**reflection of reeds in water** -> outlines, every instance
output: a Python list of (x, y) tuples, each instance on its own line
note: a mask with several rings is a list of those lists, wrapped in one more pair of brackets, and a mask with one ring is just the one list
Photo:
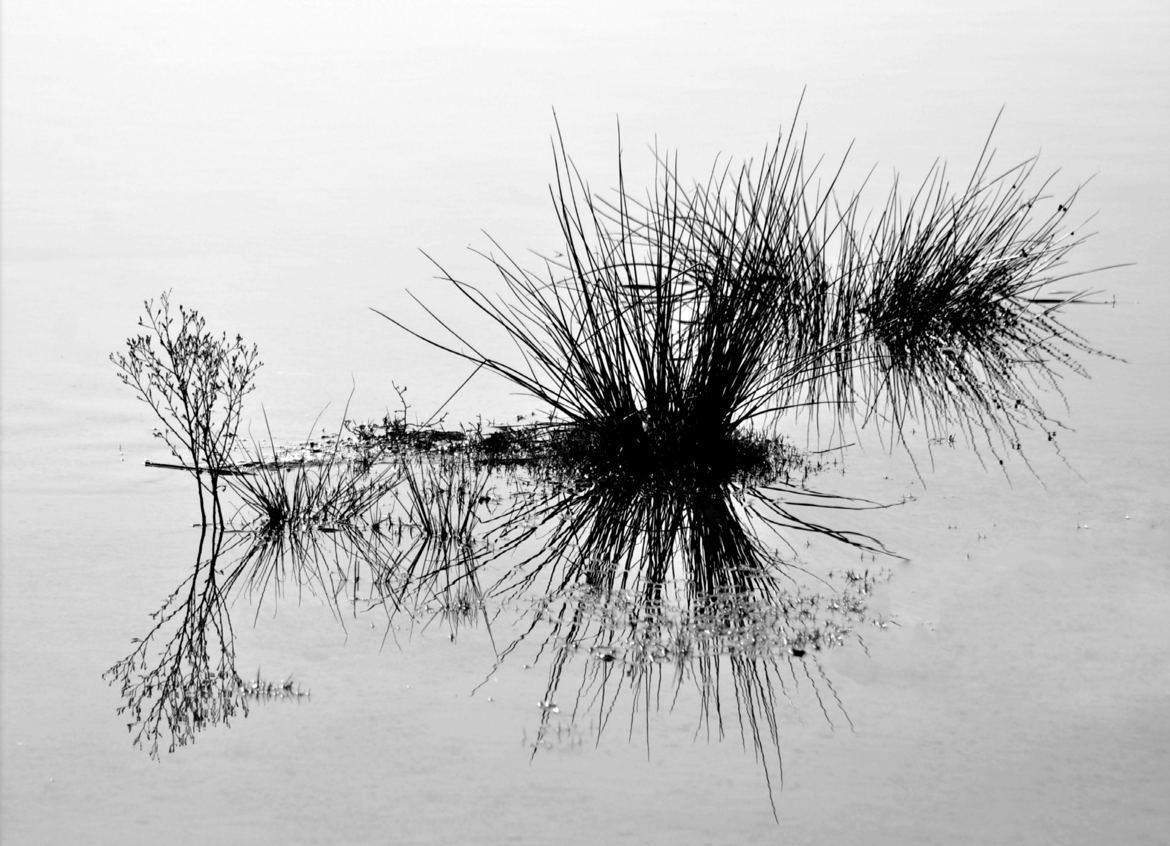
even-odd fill
[(272, 453), (271, 458), (248, 462), (239, 472), (225, 477), (242, 504), (243, 525), (229, 528), (218, 505), (203, 522), (194, 569), (154, 615), (154, 625), (127, 656), (105, 672), (106, 680), (120, 685), (124, 702), (118, 713), (128, 714), (135, 743), (157, 757), (160, 738), (169, 733), (169, 751), (191, 742), (198, 731), (247, 713), (251, 701), (302, 697), (303, 692), (288, 679), (278, 682), (243, 679), (236, 669), (234, 632), (228, 602), (234, 591), (245, 590), (254, 601), (257, 615), (266, 599), (276, 603), (288, 587), (295, 587), (299, 598), (305, 589), (323, 598), (342, 622), (341, 602), (346, 585), (358, 585), (361, 563), (385, 558), (370, 527), (379, 503), (400, 479), (396, 466), (356, 463), (342, 456), (337, 445), (324, 459), (287, 461)]
[(487, 615), (478, 573), (486, 552), (479, 530), (483, 511), (493, 503), (489, 472), (464, 454), (450, 454), (403, 461), (403, 483), (395, 490), (396, 516), (388, 519), (382, 532), (395, 532), (397, 551), (374, 562), (378, 592), (394, 612), (406, 612), (414, 619), (440, 619), (449, 627), (453, 640), (461, 624), (470, 624)]
[(566, 478), (560, 485), (531, 492), (519, 492), (510, 512), (496, 519), (495, 555), (512, 554), (522, 560), (492, 586), (493, 595), (513, 595), (535, 588), (546, 594), (581, 584), (643, 593), (645, 601), (657, 601), (668, 584), (682, 584), (699, 596), (754, 585), (761, 572), (785, 578), (791, 565), (763, 541), (758, 527), (765, 526), (791, 549), (791, 538), (796, 532), (826, 537), (861, 550), (886, 553), (880, 542), (872, 537), (815, 522), (809, 513), (818, 509), (853, 510), (886, 507), (878, 504), (782, 486), (704, 485), (687, 476), (660, 484), (627, 484), (623, 477)]
[[(321, 598), (344, 624), (348, 611), (386, 610), (388, 637), (404, 615), (411, 627), (442, 624), (454, 641), (461, 627), (482, 622), (494, 648), (493, 622), (508, 606), (520, 614), (521, 635), (497, 650), (497, 667), (528, 642), (549, 669), (534, 751), (564, 726), (553, 717), (557, 700), (573, 726), (590, 723), (596, 743), (618, 723), (629, 737), (643, 732), (649, 755), (651, 714), (667, 710), (695, 720), (695, 736), (718, 742), (734, 734), (759, 762), (774, 810), (773, 784), (782, 784), (782, 702), (795, 709), (810, 691), (827, 721), (850, 720), (817, 656), (850, 639), (866, 612), (861, 594), (819, 592), (777, 539), (812, 533), (859, 550), (882, 550), (876, 541), (809, 520), (810, 507), (860, 508), (869, 505), (775, 486), (703, 485), (686, 478), (652, 484), (622, 475), (554, 474), (509, 468), (492, 470), (463, 453), (407, 457), (396, 467), (393, 494), (362, 518), (338, 524), (312, 520), (256, 521), (228, 532), (217, 523), (203, 528), (212, 548), (156, 616), (158, 621), (132, 655), (110, 669), (108, 678), (119, 681), (137, 740), (157, 755), (158, 739), (170, 731), (171, 749), (190, 741), (198, 730), (244, 714), (255, 699), (297, 694), (289, 684), (245, 681), (236, 670), (229, 597), (243, 591), (257, 608), (295, 589), (298, 602), (306, 592)], [(169, 643), (149, 651), (167, 626), (176, 630)], [(497, 514), (497, 484), (507, 489), (508, 506)]]
[[(245, 524), (230, 528), (217, 517), (202, 524), (195, 567), (153, 615), (154, 623), (144, 636), (134, 639), (134, 650), (104, 673), (110, 684), (119, 684), (123, 702), (118, 712), (127, 716), (134, 743), (157, 757), (161, 740), (169, 736), (168, 751), (190, 743), (199, 731), (247, 715), (251, 702), (303, 697), (305, 693), (288, 678), (277, 682), (243, 678), (236, 668), (235, 632), (230, 611), (232, 598), (242, 592), (253, 604), (257, 616), (266, 603), (276, 605), (290, 589), (299, 603), (307, 592), (327, 604), (344, 628), (346, 604), (362, 610), (374, 605), (445, 620), (455, 630), (485, 613), (475, 570), (480, 560), (475, 533), (479, 510), (488, 500), (487, 473), (477, 469), (463, 457), (440, 462), (410, 461), (372, 473), (333, 456), (328, 461), (252, 463), (233, 489), (245, 500)], [(392, 490), (399, 506), (383, 516), (379, 510)], [(364, 574), (370, 594), (357, 593)], [(346, 489), (356, 477), (361, 489)]]
[(500, 521), (493, 551), (514, 561), (489, 587), (491, 597), (535, 602), (529, 623), (498, 655), (499, 664), (532, 638), (537, 642), (536, 662), (546, 658), (549, 666), (542, 719), (533, 752), (541, 746), (569, 668), (578, 668), (581, 677), (572, 696), (572, 721), (591, 715), (599, 741), (620, 703), (629, 711), (628, 730), (643, 722), (648, 753), (650, 712), (674, 708), (690, 691), (699, 701), (697, 733), (722, 740), (732, 721), (761, 766), (773, 805), (772, 776), (782, 774), (778, 701), (807, 684), (827, 721), (848, 717), (817, 657), (821, 651), (845, 643), (865, 616), (864, 602), (856, 590), (833, 591), (802, 571), (793, 558), (777, 551), (797, 532), (819, 536), (864, 552), (885, 551), (873, 538), (815, 523), (809, 512), (827, 505), (837, 510), (877, 507), (872, 504), (783, 488), (696, 484), (693, 478), (676, 479), (674, 484), (624, 484), (622, 475), (566, 479), (564, 486), (520, 501)]
[(358, 601), (357, 590), (362, 578), (363, 564), (378, 560), (384, 553), (380, 539), (365, 527), (352, 524), (323, 528), (312, 525), (283, 524), (266, 526), (241, 533), (249, 542), (231, 568), (227, 580), (228, 588), (242, 588), (254, 605), (257, 617), (266, 601), (276, 607), (290, 588), (296, 591), (296, 602), (300, 604), (306, 592), (327, 604), (344, 628), (346, 616), (341, 605)]
[[(612, 722), (631, 739), (642, 733), (649, 757), (651, 750), (650, 718), (653, 712), (686, 710), (695, 724), (694, 737), (720, 741), (734, 731), (761, 767), (774, 812), (773, 776), (783, 783), (780, 699), (791, 700), (804, 686), (810, 690), (828, 724), (835, 724), (834, 715), (853, 725), (816, 654), (852, 639), (857, 625), (864, 620), (864, 605), (854, 596), (840, 595), (829, 598), (816, 593), (793, 591), (781, 597), (767, 597), (770, 587), (761, 581), (759, 593), (744, 589), (691, 598), (685, 607), (666, 601), (649, 603), (624, 592), (600, 596), (592, 591), (573, 591), (555, 599), (540, 612), (547, 629), (539, 653), (548, 653), (549, 671), (540, 726), (533, 747), (533, 756), (562, 717), (574, 726), (589, 716), (598, 745)], [(579, 680), (564, 691), (565, 674), (576, 667)]]
[(119, 683), (123, 702), (117, 712), (129, 716), (133, 742), (157, 758), (160, 739), (169, 735), (168, 751), (190, 743), (201, 730), (248, 714), (251, 702), (303, 698), (308, 694), (289, 677), (278, 681), (242, 677), (236, 666), (236, 638), (231, 613), (232, 600), (242, 590), (254, 602), (257, 616), (265, 601), (276, 603), (287, 589), (295, 589), (299, 600), (306, 590), (324, 600), (344, 627), (342, 604), (348, 584), (356, 589), (362, 564), (389, 556), (377, 535), (351, 524), (337, 530), (306, 522), (262, 525), (253, 529), (230, 529), (217, 521), (203, 524), (194, 569), (152, 615), (154, 623), (145, 635), (134, 639), (135, 649), (103, 674), (111, 684)]
[[(479, 527), (483, 511), (493, 503), (489, 471), (462, 453), (402, 456), (368, 483), (362, 494), (331, 510), (295, 507), (280, 510), (278, 518), (261, 517), (239, 530), (250, 542), (230, 568), (226, 586), (245, 589), (258, 609), (266, 599), (276, 603), (289, 588), (296, 589), (298, 603), (306, 591), (327, 603), (344, 626), (343, 602), (364, 610), (373, 605), (386, 609), (391, 625), (401, 612), (414, 621), (430, 622), (437, 617), (451, 625), (453, 637), (459, 625), (474, 622), (485, 610), (477, 573), (487, 553)], [(281, 473), (296, 480), (318, 470), (300, 463), (276, 467), (270, 477), (281, 480)], [(298, 501), (312, 503), (319, 497), (304, 495)], [(369, 590), (358, 594), (364, 579)]]

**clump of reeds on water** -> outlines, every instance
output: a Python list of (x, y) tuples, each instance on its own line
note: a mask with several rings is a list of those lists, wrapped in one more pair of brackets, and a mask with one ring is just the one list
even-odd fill
[(807, 412), (814, 421), (887, 421), (899, 441), (910, 422), (923, 420), (928, 436), (956, 427), (975, 446), (1016, 446), (1018, 428), (1050, 422), (1040, 404), (1042, 388), (1058, 388), (1061, 369), (1082, 372), (1075, 356), (1096, 351), (1059, 321), (1062, 308), (1086, 300), (1085, 292), (1052, 293), (1064, 255), (1079, 241), (1065, 224), (1071, 197), (1037, 220), (1045, 186), (1029, 188), (1034, 161), (995, 175), (986, 149), (965, 189), (953, 197), (940, 168), (907, 200), (896, 187), (875, 222), (860, 215), (860, 196), (838, 192), (840, 169), (824, 175), (806, 164), (804, 141), (788, 131), (757, 161), (714, 169), (704, 180), (684, 184), (675, 157), (656, 155), (656, 180), (643, 198), (626, 187), (619, 153), (617, 187), (611, 195), (595, 195), (572, 163), (558, 129), (551, 196), (563, 239), (557, 260), (545, 259), (543, 271), (531, 271), (497, 245), (485, 257), (504, 288), (503, 297), (439, 271), (483, 315), (502, 330), (521, 355), (511, 362), (481, 349), (432, 311), (442, 334), (424, 334), (383, 316), (432, 345), (494, 372), (546, 404), (565, 430), (557, 442), (580, 467), (637, 476), (711, 476), (724, 479), (754, 457), (742, 444), (749, 431)]
[(757, 221), (755, 211), (719, 234), (707, 225), (706, 193), (692, 198), (683, 191), (670, 164), (663, 159), (654, 195), (636, 205), (620, 179), (615, 201), (605, 203), (594, 196), (574, 168), (562, 144), (557, 146), (557, 180), (552, 197), (564, 239), (564, 262), (548, 265), (545, 274), (531, 273), (507, 256), (488, 258), (508, 289), (509, 301), (498, 302), (471, 285), (446, 276), (482, 313), (504, 329), (521, 351), (525, 365), (517, 367), (477, 351), (456, 334), (450, 343), (430, 342), (504, 376), (550, 406), (565, 423), (566, 434), (558, 440), (571, 458), (608, 471), (651, 475), (667, 467), (703, 473), (737, 463), (739, 427), (770, 409), (785, 383), (777, 365), (790, 335), (781, 331), (778, 306), (800, 299), (791, 290), (807, 283), (806, 273), (788, 274), (787, 264), (809, 265), (806, 209), (798, 202), (803, 183), (799, 150), (785, 145), (773, 150), (758, 184), (747, 171), (740, 175), (739, 189), (771, 218)]
[(1087, 375), (1077, 356), (1101, 354), (1062, 320), (1068, 306), (1089, 302), (1092, 292), (1082, 289), (1055, 290), (1077, 274), (1063, 270), (1067, 253), (1085, 240), (1069, 215), (1077, 192), (1060, 200), (1046, 195), (1051, 179), (1035, 182), (1036, 158), (998, 172), (993, 169), (994, 153), (986, 146), (962, 192), (952, 196), (944, 167), (937, 165), (908, 199), (895, 186), (873, 224), (850, 233), (851, 273), (840, 285), (855, 314), (856, 344), (851, 352), (863, 363), (864, 385), (853, 383), (869, 407), (887, 413), (895, 438), (901, 438), (908, 422), (918, 421), (929, 438), (960, 432), (972, 446), (986, 446), (996, 455), (1020, 446), (1021, 430), (1038, 427), (1044, 432), (1056, 424), (1042, 407), (1043, 392), (1061, 395), (1060, 380), (1066, 374)]
[(340, 436), (323, 441), (325, 449), (291, 458), (281, 456), (272, 444), (270, 429), (268, 447), (257, 445), (240, 465), (243, 471), (230, 477), (229, 484), (260, 527), (268, 529), (286, 527), (301, 531), (316, 529), (333, 530), (377, 521), (377, 507), (401, 479), (401, 471), (397, 461), (378, 461), (379, 457), (366, 452), (358, 456), (348, 455)]

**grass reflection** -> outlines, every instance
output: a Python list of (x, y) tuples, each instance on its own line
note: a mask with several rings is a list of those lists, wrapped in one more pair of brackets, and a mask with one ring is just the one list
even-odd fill
[[(230, 611), (235, 596), (245, 596), (258, 619), (260, 607), (315, 596), (343, 626), (359, 613), (384, 612), (388, 638), (402, 628), (443, 627), (454, 641), (463, 627), (481, 625), (497, 656), (488, 678), (523, 651), (532, 665), (546, 667), (542, 716), (531, 748), (534, 756), (564, 724), (590, 725), (594, 745), (618, 723), (628, 738), (641, 737), (650, 755), (652, 715), (693, 721), (694, 735), (718, 742), (735, 735), (759, 763), (774, 811), (774, 788), (782, 784), (781, 725), (809, 691), (830, 726), (850, 719), (818, 657), (823, 651), (857, 639), (873, 580), (860, 576), (834, 586), (805, 572), (795, 551), (798, 536), (815, 536), (864, 554), (886, 552), (875, 538), (830, 526), (821, 515), (884, 505), (813, 493), (797, 482), (810, 472), (793, 458), (770, 484), (740, 476), (715, 483), (686, 474), (642, 476), (485, 461), (481, 455), (457, 452), (402, 454), (385, 467), (366, 467), (383, 485), (381, 495), (343, 519), (285, 519), (277, 512), (240, 506), (231, 525), (213, 521), (202, 526), (195, 567), (162, 607), (132, 653), (108, 671), (107, 680), (119, 683), (135, 742), (157, 756), (162, 739), (170, 751), (193, 740), (199, 730), (245, 715), (258, 696), (298, 696), (282, 682), (246, 681), (236, 666), (236, 638)], [(278, 477), (294, 489), (320, 485), (306, 475), (351, 472), (327, 462), (261, 468), (272, 491)], [(499, 620), (509, 620), (511, 639), (496, 643)]]
[(868, 622), (864, 593), (873, 583), (863, 576), (836, 590), (799, 566), (792, 544), (795, 533), (816, 535), (864, 552), (887, 552), (875, 538), (822, 525), (813, 515), (827, 505), (837, 509), (881, 508), (877, 504), (815, 494), (783, 485), (702, 484), (689, 475), (654, 484), (631, 484), (628, 475), (565, 478), (564, 485), (520, 501), (495, 527), (494, 552), (512, 561), (489, 587), (491, 598), (527, 603), (530, 610), (520, 633), (502, 650), (491, 675), (525, 645), (547, 669), (541, 720), (532, 748), (534, 757), (552, 730), (561, 731), (562, 721), (595, 726), (595, 744), (615, 721), (632, 740), (639, 725), (649, 755), (651, 714), (675, 711), (680, 702), (697, 703), (695, 733), (718, 741), (734, 731), (760, 764), (774, 811), (773, 776), (782, 777), (779, 701), (794, 705), (789, 693), (807, 684), (829, 724), (850, 719), (817, 657), (823, 651), (854, 639), (859, 626)]

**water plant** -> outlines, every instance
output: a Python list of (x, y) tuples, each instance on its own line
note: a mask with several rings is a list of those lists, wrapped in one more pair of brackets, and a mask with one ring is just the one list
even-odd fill
[[(472, 285), (443, 274), (482, 314), (502, 328), (520, 351), (524, 363), (513, 365), (478, 351), (453, 330), (454, 345), (423, 337), (431, 344), (505, 377), (548, 405), (572, 431), (568, 437), (580, 459), (632, 473), (654, 473), (664, 467), (692, 467), (701, 471), (726, 464), (722, 459), (734, 454), (737, 427), (768, 409), (781, 385), (775, 303), (784, 301), (773, 288), (792, 281), (760, 273), (705, 272), (694, 259), (703, 249), (693, 225), (703, 218), (682, 193), (668, 168), (649, 203), (635, 207), (620, 178), (616, 204), (596, 199), (572, 165), (562, 142), (558, 149), (554, 205), (564, 240), (562, 266), (547, 265), (547, 277), (529, 272), (505, 254), (503, 258), (487, 257), (507, 288), (510, 300), (499, 303)], [(770, 173), (776, 194), (791, 193), (798, 184), (799, 153), (777, 149)], [(807, 228), (807, 220), (790, 218), (783, 223), (795, 229)], [(421, 338), (395, 318), (383, 316)]]
[(849, 261), (853, 272), (841, 287), (855, 315), (852, 354), (865, 363), (863, 386), (845, 376), (844, 385), (866, 397), (866, 408), (885, 410), (894, 438), (902, 439), (910, 421), (920, 423), (928, 439), (959, 431), (971, 445), (988, 447), (995, 456), (1020, 447), (1022, 430), (1033, 427), (1046, 432), (1055, 424), (1042, 405), (1044, 392), (1061, 395), (1060, 380), (1065, 374), (1088, 375), (1077, 356), (1102, 354), (1062, 320), (1067, 307), (1088, 302), (1093, 293), (1086, 290), (1055, 290), (1055, 286), (1079, 274), (1062, 270), (1068, 252), (1085, 240), (1070, 221), (1070, 211), (1079, 189), (1060, 200), (1046, 195), (1052, 178), (1035, 181), (1037, 159), (1029, 159), (1001, 172), (993, 169), (994, 154), (986, 145), (963, 191), (951, 197), (944, 166), (936, 166), (907, 200), (895, 186), (873, 224), (851, 233), (846, 250), (858, 254)]
[(609, 195), (596, 195), (574, 166), (558, 126), (554, 147), (555, 180), (549, 188), (563, 243), (539, 271), (530, 270), (495, 242), (483, 256), (503, 287), (500, 296), (438, 268), (441, 277), (502, 332), (519, 357), (507, 360), (475, 345), (447, 320), (420, 303), (438, 327), (434, 333), (419, 332), (395, 317), (377, 312), (422, 341), (498, 375), (542, 402), (565, 429), (582, 465), (644, 477), (668, 474), (720, 478), (743, 467), (742, 441), (754, 427), (769, 431), (777, 421), (802, 415), (839, 433), (846, 424), (885, 423), (900, 444), (911, 422), (922, 421), (929, 438), (956, 429), (977, 449), (986, 445), (996, 456), (1018, 446), (1020, 429), (1053, 424), (1040, 402), (1045, 389), (1058, 389), (1063, 372), (1085, 373), (1076, 356), (1098, 352), (1059, 319), (1065, 307), (1088, 300), (1088, 291), (1055, 291), (1066, 253), (1080, 241), (1065, 222), (1076, 192), (1043, 216), (1047, 181), (1030, 188), (1035, 160), (996, 174), (987, 146), (969, 182), (954, 196), (940, 166), (908, 200), (896, 184), (876, 219), (860, 215), (860, 194), (839, 194), (841, 167), (824, 174), (806, 163), (805, 142), (789, 128), (757, 161), (714, 167), (705, 179), (685, 183), (674, 155), (656, 153), (655, 180), (644, 197), (627, 188), (620, 151), (616, 189)]
[(247, 345), (239, 335), (230, 340), (226, 334), (214, 335), (199, 312), (179, 304), (177, 316), (172, 310), (169, 293), (164, 293), (157, 299), (144, 302), (145, 316), (138, 319), (143, 332), (126, 340), (126, 351), (109, 355), (121, 381), (135, 391), (139, 399), (149, 406), (162, 425), (154, 431), (180, 463), (196, 478), (202, 522), (223, 518), (219, 495), (221, 478), (236, 471), (232, 459), (245, 397), (254, 390), (254, 377), (261, 364), (256, 345)]
[(329, 452), (315, 456), (281, 457), (269, 443), (267, 454), (257, 446), (250, 457), (228, 481), (230, 488), (239, 497), (255, 528), (262, 530), (310, 528), (332, 531), (362, 523), (377, 523), (378, 506), (401, 479), (400, 467), (394, 463), (357, 460), (342, 455), (340, 444), (335, 443)]

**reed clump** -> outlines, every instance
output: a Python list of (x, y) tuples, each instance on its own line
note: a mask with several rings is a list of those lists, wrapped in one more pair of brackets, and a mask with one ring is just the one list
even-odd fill
[(261, 527), (279, 527), (336, 529), (362, 523), (377, 522), (377, 507), (401, 480), (399, 469), (393, 465), (369, 467), (333, 454), (323, 459), (286, 461), (273, 457), (249, 462), (246, 471), (235, 474), (229, 480), (230, 487), (239, 497), (251, 522)]
[(1045, 216), (1047, 181), (1033, 189), (1034, 159), (997, 174), (987, 146), (966, 186), (954, 195), (940, 167), (908, 198), (897, 185), (876, 217), (860, 215), (860, 195), (839, 192), (840, 167), (828, 172), (809, 164), (803, 140), (790, 129), (756, 161), (714, 168), (704, 180), (684, 183), (675, 157), (656, 152), (655, 180), (644, 197), (627, 188), (619, 152), (617, 187), (610, 195), (595, 194), (573, 164), (558, 128), (554, 148), (555, 180), (549, 189), (563, 244), (539, 271), (530, 270), (496, 243), (482, 254), (503, 288), (501, 296), (449, 274), (436, 262), (441, 277), (502, 332), (520, 356), (509, 361), (479, 348), (438, 314), (436, 333), (421, 333), (384, 314), (387, 319), (429, 344), (502, 377), (546, 405), (559, 426), (553, 445), (584, 468), (639, 477), (728, 478), (753, 459), (750, 439), (800, 415), (835, 431), (879, 420), (901, 444), (912, 423), (920, 422), (930, 437), (957, 429), (971, 445), (999, 454), (1018, 446), (1020, 429), (1050, 424), (1041, 396), (1069, 372), (1084, 374), (1077, 356), (1098, 352), (1060, 320), (1067, 306), (1088, 301), (1087, 291), (1055, 291), (1067, 251), (1080, 242), (1066, 222), (1075, 193)]
[(851, 243), (856, 271), (845, 285), (856, 311), (854, 356), (864, 363), (865, 386), (855, 384), (870, 408), (886, 408), (899, 438), (910, 420), (920, 423), (929, 437), (941, 437), (956, 429), (971, 443), (988, 445), (994, 454), (1018, 447), (1021, 431), (1035, 426), (1047, 431), (1050, 420), (1041, 403), (1045, 392), (1060, 394), (1060, 381), (1065, 374), (1087, 375), (1078, 356), (1101, 354), (1062, 320), (1067, 307), (1091, 301), (1092, 291), (1055, 289), (1074, 274), (1062, 271), (1068, 252), (1085, 240), (1069, 220), (1076, 192), (1058, 201), (1046, 195), (1050, 180), (1035, 181), (1035, 158), (998, 173), (993, 169), (993, 154), (985, 147), (972, 175), (960, 194), (950, 196), (944, 167), (935, 167), (908, 200), (895, 187), (874, 223)]

